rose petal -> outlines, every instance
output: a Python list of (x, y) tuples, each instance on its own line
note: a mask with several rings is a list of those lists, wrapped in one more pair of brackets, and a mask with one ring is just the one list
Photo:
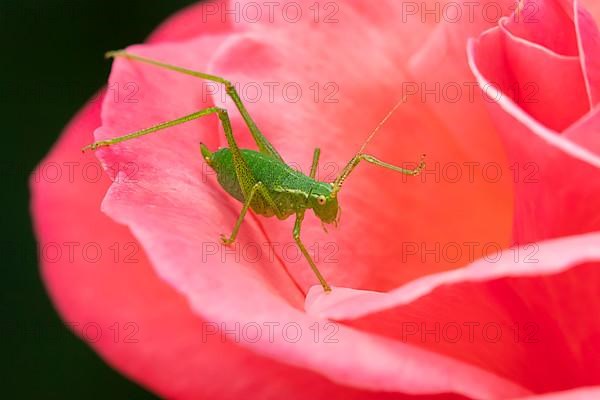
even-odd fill
[[(479, 37), (474, 60), (480, 72), (502, 92), (507, 95), (527, 113), (548, 127), (559, 132), (567, 128), (588, 111), (590, 106), (588, 101), (585, 83), (579, 58), (562, 56), (512, 35), (506, 28), (508, 19), (500, 20), (500, 27), (488, 30)], [(536, 68), (530, 67), (534, 61)], [(488, 94), (491, 100), (497, 100), (492, 97)]]
[(225, 10), (227, 6), (228, 0), (209, 0), (193, 4), (177, 12), (171, 16), (152, 32), (147, 41), (153, 43), (165, 41), (174, 42), (179, 42), (198, 37), (198, 35), (219, 34), (230, 32), (236, 28), (232, 21), (222, 17), (221, 11)]
[[(585, 205), (594, 203), (593, 199), (600, 195), (600, 190), (593, 177), (598, 175), (600, 166), (600, 158), (597, 154), (598, 148), (589, 146), (582, 141), (571, 140), (571, 134), (560, 135), (556, 132), (547, 129), (517, 106), (512, 100), (504, 96), (498, 102), (489, 104), (490, 109), (507, 148), (514, 167), (515, 198), (514, 243), (526, 243), (545, 239), (594, 231), (600, 228), (598, 221)], [(475, 41), (469, 45), (469, 61), (472, 69), (480, 84), (485, 86), (490, 84), (479, 70), (476, 54), (479, 48)], [(579, 136), (586, 137), (588, 141), (594, 141), (592, 132), (588, 131), (590, 124), (598, 121), (587, 117), (583, 120), (596, 121), (587, 123), (588, 128)], [(572, 204), (582, 204), (573, 208)]]
[[(484, 10), (503, 10), (505, 13), (494, 13), (496, 20), (483, 11), (483, 18), (466, 19), (461, 23), (455, 23), (451, 20), (440, 23), (428, 38), (411, 57), (409, 64), (410, 83), (406, 85), (406, 92), (410, 97), (415, 98), (422, 104), (419, 113), (433, 113), (430, 117), (441, 120), (444, 128), (463, 153), (479, 161), (487, 160), (501, 163), (503, 154), (491, 120), (485, 109), (485, 101), (477, 87), (477, 82), (468, 66), (465, 50), (467, 39), (478, 35), (482, 32), (497, 25), (500, 18), (509, 14), (515, 5), (513, 1), (488, 1), (476, 4)], [(412, 95), (409, 90), (413, 82), (422, 85), (418, 93)], [(505, 189), (493, 192), (490, 198), (496, 198)], [(452, 88), (457, 88), (455, 96)], [(438, 94), (428, 94), (428, 90)], [(444, 64), (444, 69), (438, 66)], [(440, 90), (433, 90), (438, 86)]]
[(566, 131), (563, 136), (579, 146), (597, 154), (600, 154), (600, 108), (597, 108), (589, 113)]
[(389, 293), (335, 291), (325, 296), (315, 289), (307, 299), (307, 311), (315, 316), (342, 321), (362, 330), (375, 333), (459, 359), (474, 365), (483, 366), (538, 393), (572, 388), (583, 385), (599, 384), (600, 370), (595, 355), (600, 349), (600, 320), (588, 317), (600, 311), (598, 296), (600, 278), (600, 232), (516, 248), (476, 262), (465, 268), (422, 278)]
[[(514, 15), (507, 23), (507, 29), (515, 36), (547, 48), (555, 53), (566, 56), (578, 56), (577, 37), (575, 27), (573, 23), (573, 10), (569, 7), (573, 0), (558, 1), (554, 0), (524, 0), (520, 13)], [(560, 30), (556, 29), (560, 26)]]
[[(566, 0), (556, 1), (546, 1), (532, 0), (524, 2), (522, 12), (507, 20), (506, 27), (515, 35), (527, 41), (534, 42), (556, 53), (579, 57), (584, 75), (590, 105), (595, 107), (600, 96), (600, 79), (598, 71), (600, 67), (600, 34), (593, 15), (599, 16), (596, 2)], [(555, 26), (561, 26), (560, 33), (555, 30)], [(564, 84), (565, 88), (572, 88), (572, 85)], [(546, 68), (536, 68), (537, 71), (544, 71)], [(591, 10), (591, 14), (587, 9)]]
[(581, 0), (577, 2), (583, 5), (584, 8), (592, 15), (595, 20), (597, 24), (600, 23), (600, 3), (594, 0)]
[(523, 400), (585, 400), (594, 398), (598, 398), (600, 395), (600, 387), (591, 387), (579, 388), (567, 391), (560, 392), (534, 396), (530, 396), (520, 399)]
[(600, 32), (598, 28), (598, 21), (595, 22), (592, 15), (575, 1), (574, 3), (575, 11), (575, 24), (577, 32), (580, 58), (587, 88), (589, 101), (592, 106), (596, 106), (600, 101)]

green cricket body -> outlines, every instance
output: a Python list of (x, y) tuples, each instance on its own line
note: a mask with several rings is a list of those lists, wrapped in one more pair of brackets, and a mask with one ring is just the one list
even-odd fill
[[(321, 182), (307, 176), (276, 159), (268, 155), (250, 149), (240, 149), (242, 156), (248, 165), (254, 177), (264, 185), (278, 208), (279, 215), (266, 203), (257, 198), (250, 206), (255, 213), (268, 217), (276, 216), (282, 220), (308, 209), (312, 209), (316, 216), (325, 223), (335, 223), (340, 211), (337, 198), (331, 196), (333, 189), (332, 183)], [(206, 147), (202, 146), (201, 148), (204, 159), (217, 175), (217, 180), (224, 190), (243, 204), (245, 199), (237, 177), (232, 153), (229, 148), (221, 148), (214, 152), (210, 152)]]
[(206, 116), (217, 114), (220, 120), (229, 146), (212, 152), (202, 143), (200, 148), (203, 158), (216, 173), (218, 181), (225, 191), (244, 205), (230, 236), (221, 235), (222, 244), (229, 245), (234, 243), (244, 217), (249, 209), (260, 215), (268, 217), (275, 216), (282, 220), (294, 215), (296, 216), (293, 232), (294, 239), (326, 293), (332, 289), (321, 274), (301, 240), (301, 226), (307, 209), (311, 209), (323, 224), (331, 224), (338, 225), (341, 209), (338, 203), (337, 195), (346, 179), (359, 163), (363, 161), (408, 175), (417, 175), (425, 167), (424, 154), (416, 169), (406, 169), (390, 164), (362, 152), (369, 142), (400, 105), (405, 102), (405, 97), (397, 103), (371, 133), (355, 155), (342, 170), (339, 176), (331, 183), (320, 182), (315, 179), (320, 153), (319, 148), (315, 149), (310, 176), (305, 175), (289, 166), (274, 147), (260, 131), (250, 116), (232, 83), (220, 77), (168, 64), (122, 51), (107, 52), (107, 57), (123, 57), (199, 78), (223, 84), (249, 129), (260, 151), (239, 148), (236, 142), (227, 110), (216, 106), (207, 108), (179, 118), (121, 136), (96, 142), (84, 147), (84, 150), (113, 145)]

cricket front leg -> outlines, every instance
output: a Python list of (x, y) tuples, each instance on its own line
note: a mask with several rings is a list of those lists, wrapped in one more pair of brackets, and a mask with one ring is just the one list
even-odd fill
[(301, 240), (300, 235), (302, 220), (303, 222), (305, 212), (303, 211), (298, 213), (296, 219), (293, 231), (293, 236), (300, 250), (304, 256), (307, 260), (311, 268), (317, 277), (325, 292), (330, 292), (331, 288), (326, 281), (318, 269), (312, 258), (305, 247)]
[(425, 154), (422, 155), (416, 167), (412, 169), (403, 168), (384, 162), (369, 154), (360, 153), (353, 157), (345, 167), (340, 175), (333, 184), (334, 186), (333, 193), (334, 197), (340, 190), (345, 180), (358, 165), (363, 160), (375, 165), (407, 175), (416, 176), (425, 168)]

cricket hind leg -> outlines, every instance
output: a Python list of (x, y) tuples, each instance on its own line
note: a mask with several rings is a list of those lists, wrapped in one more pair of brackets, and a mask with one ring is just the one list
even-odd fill
[(132, 139), (158, 131), (164, 129), (200, 118), (204, 116), (219, 112), (219, 107), (211, 107), (206, 109), (172, 120), (161, 123), (154, 126), (137, 131), (121, 136), (109, 139), (98, 141), (88, 145), (82, 148), (82, 151), (91, 150), (95, 150), (100, 147), (106, 147), (114, 144)]
[(318, 269), (316, 265), (303, 243), (300, 236), (301, 230), (301, 226), (304, 218), (305, 212), (303, 211), (297, 214), (295, 224), (294, 223), (293, 235), (294, 239), (300, 250), (304, 256), (307, 260), (311, 268), (319, 281), (325, 292), (330, 292), (331, 288), (322, 275)]
[(268, 191), (262, 182), (257, 182), (251, 189), (249, 194), (245, 199), (242, 209), (231, 234), (228, 239), (225, 235), (221, 234), (221, 240), (224, 245), (230, 245), (234, 243), (242, 223), (248, 210), (251, 209), (263, 208), (267, 207), (274, 211), (275, 214), (278, 215), (277, 210), (273, 208), (275, 203)]
[(129, 140), (190, 121), (204, 116), (216, 113), (221, 120), (233, 159), (238, 180), (245, 198), (247, 198), (252, 188), (257, 182), (245, 160), (243, 158), (233, 135), (230, 121), (226, 110), (218, 107), (211, 107), (188, 115), (128, 134), (114, 138), (95, 142), (84, 147), (82, 151), (90, 149), (95, 150), (100, 147), (106, 147), (121, 142)]
[(260, 131), (246, 109), (237, 91), (231, 82), (221, 77), (214, 75), (188, 69), (129, 53), (123, 50), (106, 52), (106, 57), (111, 58), (122, 57), (149, 64), (188, 75), (207, 80), (223, 84), (226, 88), (226, 92), (233, 101), (249, 129), (261, 153), (267, 154), (283, 162), (283, 159), (274, 147)]
[(281, 217), (281, 213), (272, 197), (264, 185), (256, 179), (246, 161), (243, 157), (234, 137), (228, 113), (225, 109), (218, 108), (218, 114), (222, 124), (232, 157), (237, 179), (245, 201), (240, 215), (237, 221), (232, 234), (229, 239), (221, 237), (223, 243), (228, 245), (234, 242), (242, 222), (249, 208), (252, 208), (252, 201), (255, 200), (254, 207), (255, 211), (263, 211), (268, 207), (277, 217)]

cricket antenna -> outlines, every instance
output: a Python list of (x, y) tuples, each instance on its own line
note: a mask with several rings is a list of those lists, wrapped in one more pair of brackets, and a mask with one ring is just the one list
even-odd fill
[[(405, 94), (390, 110), (387, 114), (377, 125), (369, 135), (362, 145), (359, 150), (344, 168), (338, 178), (332, 183), (333, 189), (330, 197), (335, 197), (340, 190), (344, 181), (350, 173), (360, 161), (366, 147), (383, 126), (406, 100), (407, 96)], [(391, 168), (407, 174), (409, 171), (383, 163), (385, 167)], [(422, 169), (421, 164), (424, 168), (424, 163), (420, 162), (418, 173)], [(374, 158), (368, 155), (368, 161)]]
[(383, 126), (406, 100), (407, 96), (405, 94), (392, 108), (382, 120), (378, 124), (369, 135), (365, 141), (362, 145), (360, 149), (356, 154), (357, 155), (362, 154), (366, 147)]

